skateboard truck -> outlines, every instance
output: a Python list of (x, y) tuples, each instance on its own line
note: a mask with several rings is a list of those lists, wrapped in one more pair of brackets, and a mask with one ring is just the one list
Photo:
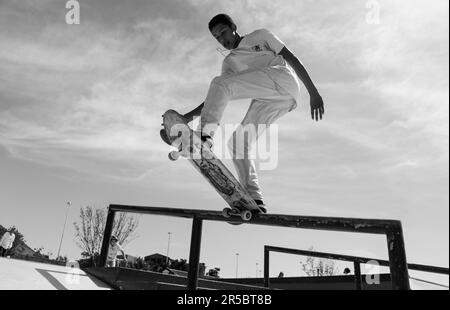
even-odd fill
[(250, 221), (252, 217), (253, 213), (249, 210), (245, 210), (241, 212), (238, 208), (224, 208), (222, 211), (222, 215), (226, 218), (230, 218), (234, 215), (236, 215), (240, 214), (241, 219), (245, 221)]

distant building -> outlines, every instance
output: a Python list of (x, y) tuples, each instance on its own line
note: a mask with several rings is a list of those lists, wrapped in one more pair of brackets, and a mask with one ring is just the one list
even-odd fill
[(144, 257), (144, 260), (147, 264), (152, 265), (163, 265), (167, 263), (170, 264), (173, 260), (169, 258), (168, 257), (158, 253), (157, 253), (147, 256)]

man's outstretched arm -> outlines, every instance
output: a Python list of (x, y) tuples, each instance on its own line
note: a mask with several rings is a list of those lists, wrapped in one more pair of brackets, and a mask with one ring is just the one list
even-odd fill
[(194, 118), (196, 116), (200, 116), (201, 114), (202, 108), (203, 110), (204, 103), (198, 106), (198, 107), (191, 111), (185, 114), (184, 116), (187, 121), (187, 122), (191, 122)]
[(303, 65), (300, 61), (287, 47), (283, 47), (283, 48), (279, 53), (289, 64), (295, 71), (298, 76), (305, 86), (308, 91), (310, 95), (311, 117), (317, 121), (322, 119), (322, 115), (325, 113), (323, 101), (317, 89), (311, 79), (307, 71)]

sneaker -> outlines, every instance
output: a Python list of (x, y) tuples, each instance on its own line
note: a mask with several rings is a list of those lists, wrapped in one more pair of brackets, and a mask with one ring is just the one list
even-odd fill
[(166, 133), (165, 129), (161, 129), (160, 132), (160, 136), (164, 142), (170, 145), (171, 145), (171, 142), (169, 138)]
[(201, 138), (202, 141), (211, 151), (213, 148), (214, 143), (212, 137), (208, 135), (202, 135)]
[(259, 208), (260, 209), (260, 213), (267, 214), (267, 210), (266, 206), (262, 200), (255, 199), (254, 201), (255, 201)]

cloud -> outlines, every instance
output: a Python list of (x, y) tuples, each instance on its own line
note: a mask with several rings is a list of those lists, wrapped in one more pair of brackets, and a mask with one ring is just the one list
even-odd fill
[[(272, 29), (304, 62), (323, 95), (327, 112), (323, 123), (315, 124), (309, 120), (308, 96), (305, 91), (298, 109), (283, 118), (280, 124), (282, 156), (287, 162), (293, 175), (305, 172), (297, 160), (310, 163), (308, 173), (312, 178), (315, 169), (319, 169), (323, 178), (337, 176), (351, 181), (374, 169), (386, 173), (407, 162), (426, 167), (433, 160), (448, 161), (448, 106), (441, 103), (448, 99), (448, 69), (443, 69), (448, 51), (443, 38), (448, 32), (436, 21), (445, 20), (447, 1), (431, 7), (423, 1), (381, 2), (380, 25), (367, 25), (365, 3), (350, 1), (337, 5), (332, 1), (238, 1), (227, 3), (198, 1), (115, 1), (82, 3), (81, 26), (69, 26), (64, 23), (64, 9), (52, 1), (8, 2), (2, 7), (0, 41), (4, 48), (0, 49), (0, 143), (19, 158), (73, 169), (82, 173), (97, 172), (115, 178), (145, 179), (150, 167), (166, 163), (167, 147), (160, 141), (158, 133), (163, 112), (171, 107), (184, 113), (199, 104), (205, 97), (209, 81), (219, 72), (222, 56), (214, 50), (218, 45), (209, 35), (206, 24), (213, 15), (222, 12), (231, 13), (243, 34), (262, 27)], [(249, 102), (230, 103), (224, 118), (226, 122), (239, 123)]]
[[(2, 14), (9, 17), (8, 30), (18, 24), (22, 31), (13, 35), (5, 31), (0, 33), (3, 45), (8, 47), (0, 51), (1, 82), (1, 142), (16, 157), (50, 165), (71, 167), (76, 170), (87, 172), (96, 167), (107, 166), (129, 166), (130, 157), (136, 157), (133, 161), (135, 168), (113, 170), (112, 175), (138, 174), (154, 160), (162, 162), (166, 157), (167, 147), (160, 141), (159, 134), (162, 113), (170, 106), (181, 108), (194, 105), (188, 100), (195, 97), (195, 105), (201, 100), (193, 86), (204, 83), (206, 89), (208, 66), (202, 65), (202, 59), (217, 62), (217, 56), (203, 57), (206, 52), (198, 48), (205, 39), (201, 36), (189, 38), (179, 30), (184, 20), (171, 18), (175, 15), (173, 10), (166, 12), (174, 15), (150, 19), (142, 12), (129, 24), (122, 14), (109, 16), (113, 21), (85, 19), (80, 26), (69, 26), (53, 21), (54, 3), (30, 3), (39, 7), (39, 14), (23, 25), (16, 18), (29, 14), (30, 6), (11, 4)], [(39, 23), (40, 19), (51, 19), (51, 23)], [(39, 31), (35, 32), (31, 26), (37, 24)], [(34, 40), (28, 38), (33, 31)], [(164, 4), (155, 2), (156, 7)], [(143, 4), (143, 8), (153, 9)], [(109, 5), (106, 10), (114, 10)]]

